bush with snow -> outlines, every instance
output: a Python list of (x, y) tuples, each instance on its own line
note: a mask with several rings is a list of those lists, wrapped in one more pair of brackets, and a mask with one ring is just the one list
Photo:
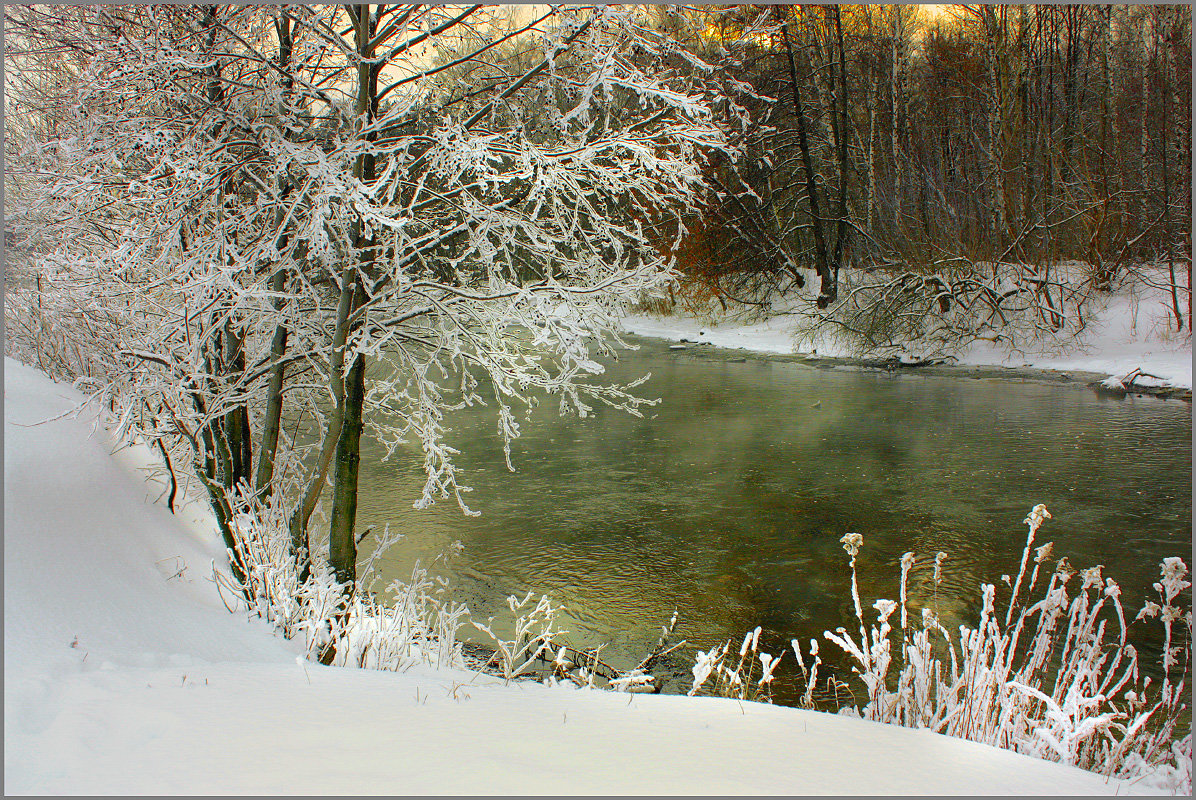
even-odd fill
[[(1112, 284), (1098, 284), (1096, 267), (1076, 261), (1054, 263), (974, 262), (962, 258), (946, 260), (926, 269), (893, 270), (883, 266), (843, 272), (838, 300), (825, 310), (813, 308), (813, 297), (794, 292), (791, 297), (773, 299), (769, 303), (793, 318), (796, 344), (805, 349), (835, 343), (836, 348), (862, 356), (887, 354), (903, 350), (931, 357), (958, 356), (974, 345), (990, 346), (1008, 354), (1027, 353), (1054, 354), (1082, 352), (1108, 340), (1122, 344), (1141, 340), (1177, 346), (1190, 342), (1191, 331), (1184, 325), (1177, 332), (1169, 283), (1159, 275), (1164, 267), (1157, 263), (1140, 264)], [(1139, 325), (1139, 306), (1159, 318)], [(1190, 286), (1177, 286), (1180, 298), (1191, 294)]]

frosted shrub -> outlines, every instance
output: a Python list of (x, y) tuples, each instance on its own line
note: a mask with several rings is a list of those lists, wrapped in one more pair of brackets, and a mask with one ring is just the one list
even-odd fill
[[(1147, 602), (1134, 621), (1157, 617), (1164, 625), (1163, 682), (1157, 692), (1150, 691), (1150, 677), (1139, 679), (1138, 652), (1127, 641), (1127, 623), (1117, 583), (1101, 575), (1101, 566), (1075, 571), (1063, 557), (1053, 570), (1045, 565), (1054, 545), (1032, 546), (1049, 512), (1040, 504), (1027, 515), (1028, 536), (1017, 573), (1003, 613), (998, 610), (996, 586), (982, 583), (980, 619), (974, 629), (962, 624), (955, 638), (941, 625), (934, 609), (922, 608), (920, 626), (911, 625), (906, 583), (916, 555), (907, 552), (901, 560), (900, 601), (876, 600), (874, 623), (866, 620), (858, 594), (855, 563), (862, 540), (857, 533), (842, 537), (851, 563), (851, 590), (860, 631), (857, 639), (843, 627), (823, 635), (853, 659), (852, 670), (867, 687), (867, 703), (847, 710), (870, 720), (922, 728), (1092, 770), (1109, 776), (1143, 778), (1166, 790), (1191, 791), (1191, 735), (1175, 741), (1175, 728), (1188, 710), (1183, 698), (1190, 658), (1191, 613), (1178, 606), (1179, 595), (1189, 586), (1187, 565), (1179, 558), (1167, 558), (1162, 565), (1162, 579), (1154, 585), (1161, 602)], [(936, 595), (944, 554), (935, 556)], [(890, 621), (900, 608), (899, 630)], [(807, 698), (816, 681), (816, 659)]]
[(27, 289), (6, 279), (4, 304), (5, 354), (27, 364), (37, 366), (56, 380), (73, 380), (86, 377), (103, 385), (116, 368), (114, 356), (97, 348), (88, 348), (85, 342), (115, 339), (126, 320), (121, 314), (101, 307), (92, 291), (59, 279), (53, 264), (46, 264), (37, 278), (37, 290)]
[(290, 535), (283, 512), (258, 503), (253, 514), (245, 513), (235, 519), (238, 558), (245, 568), (246, 586), (238, 587), (230, 577), (218, 574), (218, 584), (247, 600), (250, 611), (273, 624), (287, 639), (303, 635), (307, 657), (332, 665), (397, 671), (419, 662), (439, 667), (464, 665), (456, 634), (468, 612), (465, 607), (444, 598), (444, 582), (434, 578), (417, 562), (408, 582), (393, 581), (387, 589), (394, 598), (389, 604), (363, 588), (378, 553), (399, 539), (387, 531), (352, 593), (336, 581), (334, 572), (322, 560), (313, 560), (309, 576), (301, 580), (301, 568), (290, 549)]
[[(771, 702), (771, 685), (774, 672), (781, 659), (759, 649), (760, 626), (746, 634), (739, 648), (737, 657), (727, 655), (732, 652), (730, 640), (705, 652), (698, 652), (693, 670), (693, 683), (688, 695), (692, 696), (702, 692), (716, 696), (747, 700)], [(705, 685), (712, 679), (710, 687)]]
[(964, 258), (952, 258), (914, 269), (880, 269), (845, 272), (839, 286), (838, 301), (825, 310), (801, 310), (807, 321), (799, 342), (808, 346), (827, 335), (858, 354), (890, 355), (905, 342), (917, 347), (917, 352), (939, 357), (956, 355), (966, 345), (983, 339), (1014, 351), (1030, 347), (1062, 346), (1082, 335), (1093, 315), (1101, 311), (1103, 302), (1094, 287), (1091, 272), (1075, 262), (1071, 265), (1012, 262), (973, 262)]
[[(484, 624), (473, 621), (473, 626), (487, 635), (496, 644), (495, 659), (501, 675), (508, 681), (528, 672), (536, 660), (547, 660), (543, 657), (553, 651), (554, 637), (568, 632), (556, 629), (556, 616), (560, 609), (553, 606), (548, 597), (543, 594), (534, 607), (529, 606), (534, 593), (530, 592), (521, 600), (514, 596), (507, 597), (507, 605), (514, 616), (514, 639), (506, 641), (492, 631), (493, 617)], [(560, 647), (554, 662), (564, 663), (565, 649)]]
[(420, 662), (437, 667), (466, 667), (457, 632), (467, 621), (490, 638), (495, 651), (484, 669), (509, 680), (533, 676), (540, 666), (550, 667), (552, 680), (563, 678), (581, 686), (593, 686), (597, 677), (615, 691), (659, 691), (659, 684), (646, 669), (657, 659), (685, 644), (667, 645), (678, 618), (675, 612), (653, 651), (633, 669), (620, 671), (600, 659), (600, 648), (583, 651), (558, 641), (567, 632), (558, 628), (556, 620), (561, 610), (545, 595), (533, 603), (534, 594), (506, 599), (513, 619), (513, 638), (507, 640), (495, 632), (492, 617), (485, 624), (469, 619), (468, 608), (446, 598), (447, 585), (417, 562), (408, 582), (392, 581), (386, 589), (393, 600), (384, 603), (371, 589), (377, 580), (374, 568), (379, 556), (402, 537), (385, 529), (351, 592), (338, 581), (326, 561), (313, 557), (308, 576), (302, 577), (301, 560), (293, 554), (286, 512), (276, 504), (257, 502), (250, 494), (237, 493), (232, 504), (245, 510), (232, 521), (237, 550), (229, 555), (244, 567), (244, 586), (225, 574), (215, 573), (223, 597), (246, 602), (250, 611), (274, 625), (286, 638), (303, 637), (307, 657), (329, 665), (398, 671)]
[(512, 623), (513, 639), (506, 640), (496, 632), (492, 617), (484, 624), (471, 620), (473, 627), (486, 634), (494, 645), (494, 653), (484, 668), (508, 680), (520, 678), (542, 678), (549, 684), (566, 681), (580, 687), (593, 688), (597, 680), (605, 683), (607, 689), (624, 692), (660, 692), (662, 684), (648, 669), (659, 659), (686, 644), (684, 640), (670, 646), (669, 641), (677, 622), (676, 611), (667, 625), (662, 626), (660, 639), (648, 655), (631, 669), (618, 669), (607, 663), (600, 657), (603, 646), (582, 650), (571, 646), (561, 638), (569, 632), (556, 627), (556, 617), (563, 609), (543, 594), (532, 606), (534, 593), (530, 592), (521, 600), (514, 596), (507, 597), (507, 605), (514, 618)]

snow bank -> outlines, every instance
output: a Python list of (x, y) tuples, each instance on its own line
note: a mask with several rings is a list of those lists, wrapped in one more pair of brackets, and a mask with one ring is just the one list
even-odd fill
[(1015, 353), (990, 342), (977, 342), (961, 355), (960, 363), (979, 365), (1029, 366), (1040, 369), (1069, 370), (1125, 375), (1136, 369), (1157, 376), (1172, 386), (1192, 388), (1192, 352), (1190, 335), (1182, 335), (1167, 329), (1167, 319), (1164, 315), (1166, 302), (1160, 293), (1151, 293), (1145, 298), (1134, 293), (1124, 292), (1112, 296), (1072, 352), (1054, 353), (1044, 350)]
[(226, 611), (209, 579), (212, 561), (224, 562), (217, 537), (194, 506), (173, 517), (156, 501), (158, 490), (132, 470), (151, 456), (132, 447), (113, 457), (106, 437), (88, 414), (53, 419), (82, 399), (79, 394), (7, 358), (5, 367), (5, 793), (568, 794), (1145, 794), (1145, 787), (935, 734), (819, 713), (719, 699), (632, 695), (525, 684), (508, 686), (470, 673), (415, 668), (403, 674), (331, 668), (296, 660), (297, 649), (258, 622)]
[(790, 322), (782, 318), (772, 318), (761, 322), (749, 323), (724, 322), (715, 324), (709, 324), (687, 315), (660, 316), (637, 314), (625, 316), (622, 321), (624, 329), (629, 333), (642, 336), (678, 341), (684, 339), (690, 342), (702, 343), (707, 342), (718, 347), (749, 350), (768, 353), (794, 353), (794, 336)]
[[(1168, 295), (1161, 288), (1128, 284), (1110, 297), (1093, 299), (1092, 317), (1076, 342), (1065, 348), (1048, 344), (1026, 350), (1013, 350), (1000, 343), (978, 340), (956, 355), (956, 363), (977, 366), (1003, 366), (1124, 375), (1136, 369), (1162, 378), (1162, 382), (1177, 387), (1192, 388), (1192, 350), (1190, 333), (1179, 334), (1169, 329)], [(780, 315), (747, 324), (730, 320), (711, 325), (684, 313), (673, 316), (634, 314), (624, 317), (623, 327), (630, 334), (674, 340), (682, 338), (728, 348), (738, 348), (767, 353), (794, 353), (799, 316), (786, 315), (782, 307)], [(804, 352), (829, 357), (851, 357), (849, 347), (822, 332), (802, 348)], [(917, 352), (916, 345), (910, 345), (906, 352)]]

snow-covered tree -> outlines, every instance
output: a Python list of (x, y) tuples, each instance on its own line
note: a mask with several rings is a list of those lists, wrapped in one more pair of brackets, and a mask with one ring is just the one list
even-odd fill
[[(514, 17), (478, 6), (295, 6), (90, 9), (58, 36), (75, 38), (83, 55), (68, 102), (53, 109), (53, 137), (30, 137), (19, 156), (26, 216), (41, 220), (40, 295), (63, 305), (57, 328), (81, 346), (90, 323), (104, 321), (104, 337), (78, 358), (109, 391), (125, 425), (191, 454), (232, 550), (236, 515), (263, 503), (288, 503), (295, 556), (306, 566), (311, 515), (331, 477), (328, 561), (343, 584), (355, 579), (355, 517), (360, 437), (367, 430), (392, 449), (401, 442), (418, 442), (427, 479), (417, 507), (451, 496), (467, 511), (442, 416), (456, 404), (490, 403), (505, 441), (519, 435), (518, 411), (546, 393), (559, 398), (561, 411), (585, 415), (597, 402), (635, 412), (642, 402), (625, 386), (606, 385), (596, 355), (616, 344), (620, 305), (671, 279), (672, 257), (657, 244), (681, 233), (680, 215), (697, 204), (706, 154), (728, 149), (703, 82), (707, 66), (658, 32), (633, 8), (558, 8)], [(318, 420), (316, 443), (305, 448), (286, 443), (282, 423)], [(28, 316), (18, 296), (6, 316)]]

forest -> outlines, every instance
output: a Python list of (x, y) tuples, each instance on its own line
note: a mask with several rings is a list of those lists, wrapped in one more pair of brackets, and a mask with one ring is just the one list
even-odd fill
[[(1183, 331), (1191, 314), (1191, 85), (1190, 10), (1180, 6), (940, 6), (934, 14), (908, 6), (802, 6), (770, 31), (744, 35), (752, 14), (741, 8), (702, 28), (695, 42), (760, 97), (741, 96), (751, 121), (735, 133), (744, 155), (712, 166), (714, 195), (689, 227), (680, 251), (689, 308), (701, 310), (708, 302), (769, 305), (813, 282), (817, 311), (801, 306), (809, 327), (845, 328), (864, 350), (937, 331), (938, 344), (997, 334), (1028, 313), (1032, 337), (1082, 329), (1089, 290), (1107, 291), (1126, 270), (1169, 291), (1175, 330)], [(1166, 263), (1161, 274), (1138, 269), (1147, 262)], [(1067, 264), (1084, 265), (1073, 276)]]

